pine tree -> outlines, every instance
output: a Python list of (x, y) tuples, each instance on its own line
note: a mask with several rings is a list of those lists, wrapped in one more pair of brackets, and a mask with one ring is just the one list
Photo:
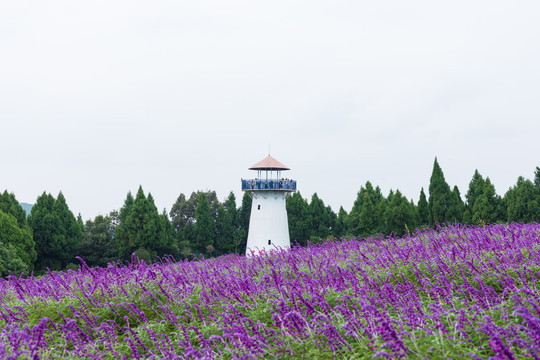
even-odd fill
[(449, 220), (449, 208), (454, 201), (452, 193), (448, 184), (446, 183), (443, 172), (438, 163), (437, 158), (435, 158), (433, 169), (430, 181), (429, 192), (429, 222), (431, 227), (438, 223), (442, 224)]
[(194, 244), (194, 250), (200, 253), (210, 255), (214, 252), (216, 230), (214, 220), (212, 217), (210, 210), (210, 206), (207, 200), (205, 193), (199, 193), (195, 216), (194, 233), (195, 239)]
[(417, 206), (420, 225), (428, 225), (429, 223), (429, 207), (425, 193), (423, 188), (421, 188), (420, 198), (419, 199), (418, 206)]

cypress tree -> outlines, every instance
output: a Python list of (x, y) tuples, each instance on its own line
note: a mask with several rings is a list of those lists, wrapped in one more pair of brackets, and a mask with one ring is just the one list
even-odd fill
[(494, 187), (491, 182), (488, 176), (483, 183), (483, 188), (474, 202), (472, 209), (472, 224), (485, 223), (494, 223), (501, 220), (503, 214), (499, 214), (501, 206), (501, 199), (496, 195)]
[(302, 197), (300, 192), (296, 192), (286, 198), (286, 206), (288, 217), (289, 232), (291, 241), (291, 243), (297, 242), (302, 246), (307, 246), (307, 241), (311, 238), (313, 222), (308, 202)]
[(346, 235), (347, 229), (347, 218), (348, 214), (347, 213), (342, 206), (341, 206), (338, 213), (333, 232), (334, 237), (341, 237)]
[(384, 232), (385, 224), (384, 213), (386, 209), (386, 200), (383, 196), (379, 187), (373, 188), (372, 184), (367, 180), (365, 187), (361, 187), (348, 218), (348, 231), (354, 235), (365, 237)]
[(67, 266), (70, 262), (74, 261), (82, 234), (81, 228), (74, 215), (69, 209), (65, 199), (64, 195), (60, 192), (53, 206), (53, 212), (57, 215), (60, 220), (60, 228), (62, 232), (58, 237), (61, 241), (54, 243), (60, 247), (55, 247), (55, 250), (62, 262), (62, 267)]
[(414, 228), (416, 224), (415, 213), (414, 208), (411, 208), (410, 204), (406, 198), (402, 196), (401, 191), (396, 190), (395, 194), (391, 191), (387, 199), (387, 205), (384, 216), (385, 220), (385, 232), (388, 234), (392, 233), (397, 236), (402, 236), (406, 231), (406, 227)]
[(194, 233), (195, 239), (194, 244), (194, 250), (200, 253), (212, 254), (214, 250), (216, 230), (214, 220), (211, 215), (210, 206), (207, 200), (205, 193), (201, 192), (199, 194), (195, 216)]
[(238, 230), (235, 236), (235, 253), (240, 254), (245, 254), (247, 244), (247, 240), (251, 211), (252, 199), (248, 192), (244, 192), (240, 209), (238, 211)]
[(448, 210), (451, 205), (454, 201), (452, 193), (449, 186), (445, 180), (443, 172), (438, 163), (437, 158), (435, 158), (432, 174), (430, 179), (429, 192), (429, 220), (430, 226), (434, 226), (437, 223), (443, 223), (448, 220), (450, 220)]
[(3, 211), (4, 213), (12, 215), (17, 221), (18, 227), (22, 229), (27, 226), (27, 215), (23, 208), (20, 204), (16, 199), (14, 194), (9, 193), (5, 189), (4, 193), (0, 194), (0, 211)]
[(232, 214), (225, 208), (222, 204), (218, 209), (217, 213), (216, 224), (216, 243), (215, 247), (218, 254), (224, 254), (229, 253), (234, 251), (234, 227)]
[(513, 222), (540, 222), (540, 203), (537, 194), (537, 190), (533, 182), (520, 176), (515, 186), (510, 188), (505, 195), (505, 201), (507, 205), (507, 213), (508, 221)]
[(311, 232), (311, 237), (319, 239), (320, 238), (326, 238), (331, 232), (332, 227), (331, 220), (331, 216), (324, 204), (324, 202), (318, 197), (317, 193), (313, 193), (309, 208), (312, 221)]
[[(15, 256), (23, 262), (24, 268), (18, 267), (19, 261), (12, 261), (13, 266), (18, 266), (11, 269), (16, 273), (22, 271), (28, 272), (34, 270), (34, 263), (37, 257), (37, 253), (31, 229), (27, 222), (27, 217), (26, 213), (13, 194), (4, 191), (0, 196), (0, 212), (4, 212), (5, 216), (3, 217), (4, 225), (0, 226), (0, 230), (3, 234), (3, 240), (0, 241), (7, 247), (11, 246)], [(13, 224), (12, 220), (14, 220), (17, 229), (13, 228)], [(9, 252), (12, 250), (5, 250)], [(8, 265), (7, 269), (10, 269)]]
[(466, 208), (464, 214), (464, 222), (473, 223), (473, 208), (476, 201), (482, 194), (484, 190), (484, 184), (485, 182), (481, 174), (476, 170), (469, 184), (468, 190), (465, 196), (466, 200)]
[(420, 196), (417, 208), (418, 209), (418, 213), (420, 224), (421, 225), (428, 225), (429, 223), (429, 207), (425, 193), (423, 188), (421, 188)]
[(18, 224), (17, 220), (13, 215), (4, 212), (0, 209), (0, 277), (8, 276), (10, 270), (17, 275), (23, 272), (27, 274), (33, 269), (36, 253), (32, 236), (30, 232), (26, 229), (21, 229)]
[(463, 200), (461, 199), (460, 192), (457, 186), (454, 186), (453, 191), (452, 189), (451, 199), (447, 213), (447, 221), (454, 222), (463, 222), (463, 214), (465, 207)]
[(69, 209), (62, 193), (60, 192), (56, 201), (53, 196), (44, 192), (36, 201), (36, 203), (32, 208), (31, 213), (28, 220), (33, 232), (37, 253), (36, 270), (42, 271), (48, 268), (52, 270), (61, 270), (74, 260), (81, 237), (81, 229), (73, 214)]
[(108, 216), (97, 215), (94, 220), (87, 220), (84, 227), (84, 230), (77, 254), (91, 267), (96, 266), (103, 267), (107, 267), (108, 263), (115, 262), (118, 258), (118, 249), (113, 240), (112, 218)]

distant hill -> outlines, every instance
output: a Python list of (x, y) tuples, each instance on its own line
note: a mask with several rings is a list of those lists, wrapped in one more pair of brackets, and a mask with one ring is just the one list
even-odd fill
[(28, 216), (30, 213), (31, 209), (33, 206), (33, 204), (24, 203), (20, 203), (20, 204), (23, 208), (27, 214)]

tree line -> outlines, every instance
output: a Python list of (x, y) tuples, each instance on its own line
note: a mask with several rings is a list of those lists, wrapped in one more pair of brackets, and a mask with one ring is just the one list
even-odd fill
[[(252, 198), (245, 192), (239, 207), (233, 192), (221, 203), (214, 191), (193, 191), (190, 196), (180, 194), (168, 214), (164, 209), (160, 214), (151, 194), (145, 194), (141, 186), (134, 197), (129, 191), (121, 208), (84, 222), (80, 215), (75, 218), (61, 192), (55, 197), (45, 192), (38, 197), (28, 216), (12, 193), (5, 191), (0, 196), (0, 276), (34, 272), (38, 274), (49, 269), (53, 271), (76, 267), (76, 256), (83, 258), (88, 265), (106, 267), (110, 262), (130, 260), (133, 255), (148, 262), (166, 255), (172, 255), (178, 260), (201, 256), (216, 256), (229, 253), (245, 254)], [(436, 158), (427, 193), (421, 189), (417, 205), (398, 190), (392, 191), (385, 197), (379, 187), (367, 182), (359, 190), (352, 209), (348, 212), (341, 207), (336, 214), (315, 192), (309, 201), (298, 192), (293, 193), (286, 201), (291, 241), (303, 246), (329, 238), (358, 236), (363, 237), (392, 234), (400, 236), (417, 228), (455, 222), (478, 224), (505, 222), (540, 222), (540, 168), (536, 167), (533, 182), (520, 176), (503, 197), (497, 195), (489, 177), (483, 177), (477, 170), (473, 175), (463, 199), (457, 186), (450, 187)]]

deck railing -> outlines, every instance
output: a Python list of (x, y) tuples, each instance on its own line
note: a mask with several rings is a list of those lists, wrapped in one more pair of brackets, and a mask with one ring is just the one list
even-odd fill
[(286, 179), (242, 179), (242, 190), (275, 190), (296, 191), (296, 180)]

